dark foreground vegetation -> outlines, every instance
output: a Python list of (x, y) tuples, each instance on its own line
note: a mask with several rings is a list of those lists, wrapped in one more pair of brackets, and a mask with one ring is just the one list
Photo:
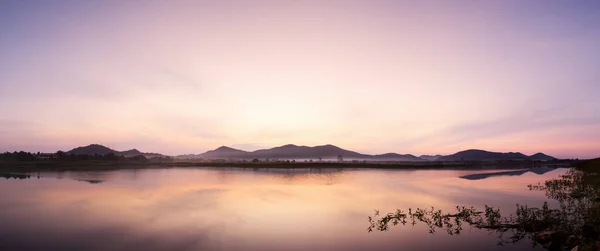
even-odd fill
[(600, 250), (600, 158), (579, 162), (567, 174), (555, 179), (548, 180), (543, 184), (531, 184), (528, 189), (545, 191), (548, 198), (559, 202), (559, 208), (550, 208), (546, 202), (540, 207), (531, 207), (527, 205), (518, 205), (515, 214), (506, 215), (498, 209), (486, 205), (483, 209), (464, 206), (456, 206), (457, 211), (453, 213), (444, 212), (435, 208), (399, 210), (383, 215), (376, 211), (374, 216), (369, 217), (370, 226), (367, 231), (387, 231), (391, 226), (423, 223), (428, 225), (430, 234), (440, 230), (450, 235), (458, 235), (463, 230), (463, 226), (468, 225), (497, 234), (499, 238), (499, 245), (515, 243), (524, 239), (530, 239), (533, 245), (540, 245), (549, 250), (575, 250), (579, 251)]

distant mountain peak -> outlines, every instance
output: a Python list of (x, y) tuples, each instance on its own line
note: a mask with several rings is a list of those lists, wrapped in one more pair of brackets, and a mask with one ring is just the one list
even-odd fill
[(221, 146), (213, 150), (210, 150), (202, 154), (199, 155), (203, 157), (214, 158), (227, 158), (232, 157), (243, 156), (248, 152), (241, 150), (237, 149), (226, 146)]
[(134, 148), (135, 149), (125, 150), (127, 151), (122, 151), (121, 153), (126, 155), (137, 154), (142, 154), (142, 152)]
[(540, 152), (537, 153), (530, 156), (529, 157), (533, 160), (540, 160), (544, 161), (551, 160), (557, 159), (556, 158), (545, 154)]
[(229, 150), (237, 150), (239, 149), (235, 149), (227, 146), (221, 146), (212, 151), (216, 151)]
[(66, 153), (78, 155), (83, 154), (96, 154), (103, 155), (111, 153), (115, 153), (118, 152), (114, 150), (105, 146), (98, 144), (91, 144), (87, 146), (80, 147), (74, 148)]
[(317, 148), (334, 149), (343, 149), (339, 147), (331, 144), (325, 144), (327, 145), (315, 146)]
[(488, 153), (489, 151), (478, 149), (468, 149), (466, 150), (460, 151), (457, 153), (461, 153), (474, 152), (484, 152)]

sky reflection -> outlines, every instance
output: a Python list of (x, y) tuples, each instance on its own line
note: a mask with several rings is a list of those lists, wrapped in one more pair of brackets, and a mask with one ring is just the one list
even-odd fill
[[(396, 228), (384, 233), (366, 233), (367, 218), (374, 210), (391, 211), (399, 208), (435, 206), (442, 209), (450, 209), (459, 204), (479, 206), (486, 204), (499, 206), (508, 212), (514, 211), (516, 203), (541, 204), (545, 199), (542, 193), (528, 191), (526, 185), (557, 176), (565, 170), (555, 170), (542, 175), (530, 173), (519, 176), (502, 176), (479, 180), (467, 180), (458, 178), (474, 171), (386, 171), (378, 170), (318, 171), (304, 170), (268, 172), (235, 169), (225, 170), (197, 169), (149, 169), (100, 172), (88, 172), (42, 173), (40, 179), (0, 180), (0, 221), (4, 223), (0, 231), (0, 250), (133, 250), (366, 250), (396, 250), (400, 247), (415, 250), (475, 248), (489, 250), (531, 250), (529, 242), (505, 248), (495, 246), (495, 237), (474, 230), (459, 236), (430, 235), (423, 226)], [(82, 178), (105, 181), (98, 184), (76, 181)], [(468, 238), (474, 234), (482, 238)]]

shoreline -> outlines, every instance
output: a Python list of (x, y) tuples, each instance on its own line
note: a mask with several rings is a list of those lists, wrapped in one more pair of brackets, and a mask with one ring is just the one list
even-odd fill
[(183, 168), (190, 167), (233, 168), (264, 169), (374, 169), (437, 169), (466, 170), (489, 169), (518, 169), (549, 166), (556, 167), (571, 167), (577, 161), (563, 161), (542, 162), (520, 161), (491, 162), (473, 161), (465, 161), (443, 162), (430, 161), (416, 162), (342, 162), (258, 162), (228, 161), (224, 162), (218, 161), (209, 162), (193, 161), (175, 161), (159, 162), (137, 161), (44, 161), (22, 162), (0, 162), (0, 170), (16, 172), (47, 171), (107, 170), (130, 169), (157, 168)]

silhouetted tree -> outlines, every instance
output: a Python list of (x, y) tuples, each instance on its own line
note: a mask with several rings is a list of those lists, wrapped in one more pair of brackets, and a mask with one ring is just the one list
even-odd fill
[(61, 151), (57, 151), (56, 156), (58, 160), (66, 160), (67, 158), (67, 154), (65, 152)]

